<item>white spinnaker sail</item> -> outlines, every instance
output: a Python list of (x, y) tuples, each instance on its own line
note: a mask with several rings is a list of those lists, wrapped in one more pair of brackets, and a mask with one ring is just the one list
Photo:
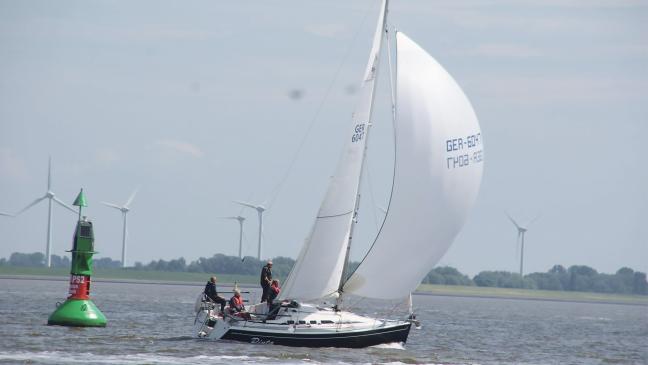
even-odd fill
[(396, 152), (394, 186), (388, 212), (379, 234), (367, 255), (343, 287), (344, 292), (372, 298), (389, 299), (403, 298), (416, 289), (422, 279), (445, 253), (465, 222), (478, 193), (483, 169), (481, 134), (477, 118), (469, 101), (459, 86), (443, 67), (413, 41), (401, 33), (397, 33), (397, 83)]
[(302, 248), (295, 264), (283, 286), (280, 297), (303, 300), (319, 299), (334, 293), (338, 290), (343, 271), (351, 226), (355, 208), (371, 113), (386, 14), (386, 1), (383, 2), (371, 51), (360, 92), (360, 100), (352, 119), (353, 124), (348, 137), (348, 143), (340, 159), (324, 200), (321, 205), (310, 235)]

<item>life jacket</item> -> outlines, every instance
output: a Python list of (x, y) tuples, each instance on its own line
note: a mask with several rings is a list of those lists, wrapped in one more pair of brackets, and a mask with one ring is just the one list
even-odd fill
[(280, 289), (277, 285), (273, 285), (269, 287), (271, 289), (268, 296), (268, 304), (270, 305), (279, 294), (280, 293)]
[(273, 284), (270, 288), (271, 288), (273, 292), (277, 295), (279, 294), (281, 289), (280, 290), (279, 286)]
[(242, 297), (238, 296), (240, 297), (233, 296), (231, 299), (231, 303), (233, 307), (240, 308), (244, 307), (243, 306), (243, 301)]

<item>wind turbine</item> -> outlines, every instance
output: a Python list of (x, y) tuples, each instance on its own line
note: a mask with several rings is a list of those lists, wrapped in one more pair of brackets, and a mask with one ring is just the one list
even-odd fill
[(516, 243), (521, 248), (520, 255), (520, 266), (519, 273), (521, 277), (523, 274), (523, 270), (524, 248), (524, 237), (527, 230), (530, 224), (539, 218), (539, 216), (536, 217), (523, 226), (519, 224), (507, 213), (506, 214), (510, 221), (514, 224), (517, 229), (518, 233)]
[(120, 206), (116, 204), (105, 202), (101, 203), (109, 207), (114, 208), (122, 212), (123, 222), (123, 231), (122, 247), (121, 264), (123, 269), (125, 266), (126, 249), (127, 235), (127, 214), (130, 210), (129, 206), (132, 202), (138, 190), (139, 189), (135, 189), (130, 196), (124, 205)]
[(243, 224), (246, 218), (239, 215), (239, 216), (219, 217), (221, 219), (228, 219), (237, 220), (239, 223), (240, 228), (239, 235), (239, 257), (242, 261), (243, 259), (242, 252), (243, 232)]
[(75, 210), (56, 197), (54, 192), (51, 189), (52, 178), (51, 159), (51, 155), (48, 162), (48, 171), (47, 190), (43, 197), (38, 198), (14, 215), (17, 216), (29, 209), (40, 202), (45, 199), (49, 199), (49, 201), (47, 231), (46, 254), (45, 252), (47, 267), (51, 267), (51, 258), (50, 254), (51, 250), (52, 228), (52, 203), (53, 201), (72, 212), (76, 214), (78, 213)]
[(258, 249), (257, 260), (261, 260), (262, 245), (263, 227), (263, 212), (268, 209), (261, 205), (256, 205), (244, 202), (234, 201), (234, 203), (250, 208), (257, 210), (259, 220), (258, 239)]

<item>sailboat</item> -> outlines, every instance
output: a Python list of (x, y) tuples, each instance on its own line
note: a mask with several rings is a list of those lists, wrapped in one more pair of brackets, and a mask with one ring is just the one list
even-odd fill
[(380, 56), (384, 39), (389, 48), (391, 33), (387, 26), (388, 0), (383, 0), (368, 62), (361, 85), (359, 102), (353, 115), (347, 142), (309, 235), (303, 246), (278, 298), (279, 305), (270, 312), (266, 303), (248, 306), (251, 318), (246, 319), (226, 314), (220, 315), (207, 302), (198, 302), (194, 333), (199, 337), (291, 346), (318, 347), (364, 347), (386, 343), (406, 342), (415, 317), (413, 313), (401, 319), (374, 318), (356, 314), (345, 308), (345, 299), (354, 296), (384, 300), (409, 299), (422, 279), (445, 253), (465, 222), (478, 194), (483, 168), (482, 138), (477, 118), (469, 101), (459, 86), (443, 67), (418, 45), (401, 32), (396, 32), (396, 76), (391, 76), (391, 55), (388, 51), (390, 79), (395, 79), (395, 92), (392, 85), (392, 113), (395, 135), (395, 156), (391, 196), (385, 218), (370, 248), (355, 271), (348, 272), (349, 255), (359, 208), (359, 192), (371, 123)]

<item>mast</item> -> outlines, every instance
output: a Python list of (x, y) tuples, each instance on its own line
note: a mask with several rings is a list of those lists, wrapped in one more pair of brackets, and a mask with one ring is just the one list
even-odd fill
[(379, 61), (382, 48), (382, 43), (386, 29), (386, 21), (387, 17), (389, 0), (383, 0), (381, 11), (381, 16), (375, 33), (372, 48), (369, 57), (367, 68), (363, 82), (372, 81), (371, 90), (371, 97), (368, 111), (367, 120), (363, 121), (366, 126), (365, 143), (360, 168), (360, 176), (357, 183), (355, 201), (353, 215), (348, 238), (343, 267), (343, 269), (338, 288), (338, 292), (341, 296), (348, 271), (348, 265), (354, 229), (357, 222), (357, 217), (361, 199), (360, 189), (364, 172), (367, 151), (371, 126), (371, 120), (375, 96), (375, 91), (377, 82)]

